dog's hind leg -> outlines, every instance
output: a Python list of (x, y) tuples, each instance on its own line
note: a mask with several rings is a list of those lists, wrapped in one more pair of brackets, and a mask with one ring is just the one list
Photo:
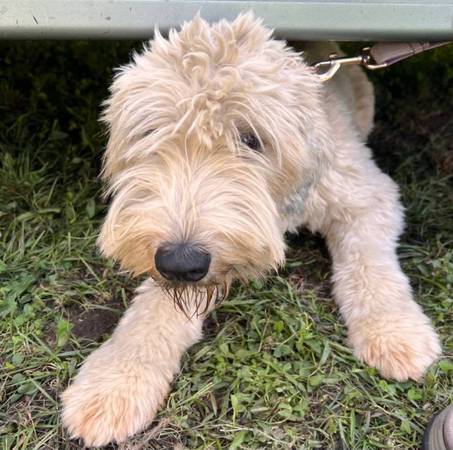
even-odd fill
[(136, 297), (110, 339), (87, 358), (71, 386), (63, 394), (63, 422), (73, 438), (82, 438), (87, 446), (101, 446), (113, 441), (120, 442), (149, 425), (168, 394), (173, 377), (179, 370), (180, 359), (184, 351), (201, 337), (202, 318), (195, 314), (195, 304), (189, 305), (186, 315), (175, 308), (172, 300), (158, 287), (149, 280), (141, 286)]
[(399, 380), (418, 379), (440, 354), (439, 341), (430, 321), (413, 298), (408, 280), (401, 270), (396, 252), (397, 241), (403, 227), (403, 213), (396, 184), (386, 175), (382, 173), (367, 155), (367, 148), (356, 143), (354, 157), (346, 157), (354, 152), (351, 147), (324, 177), (310, 200), (313, 217), (323, 215), (322, 226), (310, 226), (319, 230), (326, 236), (329, 249), (333, 259), (333, 291), (348, 329), (349, 340), (357, 357), (371, 366), (376, 367), (383, 376)]

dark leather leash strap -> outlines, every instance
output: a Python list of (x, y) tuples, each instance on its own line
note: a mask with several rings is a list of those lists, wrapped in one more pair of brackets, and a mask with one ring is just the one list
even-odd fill
[(384, 65), (389, 66), (395, 63), (420, 53), (452, 43), (450, 42), (411, 42), (407, 43), (399, 42), (386, 42), (376, 44), (370, 48), (369, 53), (372, 57), (377, 65)]
[(359, 55), (351, 57), (334, 54), (329, 55), (329, 59), (315, 64), (315, 68), (318, 70), (321, 81), (327, 81), (332, 78), (342, 65), (361, 65), (367, 69), (372, 70), (381, 69), (420, 53), (429, 50), (453, 43), (453, 42), (414, 42), (410, 43), (394, 42), (387, 42), (383, 43), (378, 43), (370, 47), (364, 47)]

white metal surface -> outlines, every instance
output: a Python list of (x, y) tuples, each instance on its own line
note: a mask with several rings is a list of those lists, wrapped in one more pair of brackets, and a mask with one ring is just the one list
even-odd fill
[(271, 0), (259, 1), (223, 0), (62, 0), (0, 0), (0, 38), (8, 39), (27, 38), (31, 39), (40, 38), (146, 38), (151, 36), (156, 24), (164, 31), (192, 18), (199, 10), (204, 18), (213, 21), (222, 18), (234, 18), (239, 12), (253, 9), (257, 15), (264, 18), (265, 23), (276, 30), (276, 34), (291, 39), (382, 40), (451, 40), (453, 36), (453, 0), (291, 0), (287, 1)]

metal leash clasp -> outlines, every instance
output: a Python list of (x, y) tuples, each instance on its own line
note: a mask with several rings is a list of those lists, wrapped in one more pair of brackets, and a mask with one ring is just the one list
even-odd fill
[(320, 70), (319, 76), (322, 82), (330, 80), (343, 65), (360, 65), (369, 70), (374, 70), (384, 68), (388, 66), (388, 63), (380, 64), (375, 63), (370, 53), (370, 47), (364, 47), (359, 55), (351, 57), (341, 56), (335, 53), (329, 55), (329, 60), (319, 62), (314, 66), (319, 72)]

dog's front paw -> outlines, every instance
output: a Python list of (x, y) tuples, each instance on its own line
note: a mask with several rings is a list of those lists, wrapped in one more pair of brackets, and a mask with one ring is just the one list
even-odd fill
[(102, 446), (112, 442), (122, 442), (151, 423), (158, 409), (164, 401), (169, 389), (171, 377), (152, 367), (138, 364), (133, 367), (112, 368), (107, 366), (99, 367), (95, 370), (91, 367), (83, 367), (73, 383), (62, 395), (63, 408), (62, 419), (72, 438), (82, 438), (86, 446)]
[(349, 331), (349, 340), (358, 359), (372, 367), (377, 368), (382, 376), (400, 381), (404, 381), (408, 379), (419, 380), (431, 364), (439, 357), (441, 350), (438, 337), (429, 320), (420, 310), (408, 312), (401, 312), (370, 317), (353, 324)]

